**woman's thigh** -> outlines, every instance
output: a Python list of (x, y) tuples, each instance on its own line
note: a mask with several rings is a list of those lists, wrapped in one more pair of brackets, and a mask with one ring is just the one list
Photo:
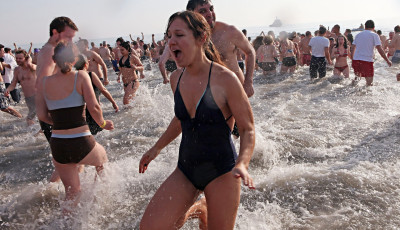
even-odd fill
[(214, 180), (206, 187), (204, 192), (206, 197), (207, 204), (208, 218), (208, 229), (233, 229), (234, 227), (235, 221), (240, 200), (241, 180), (240, 178), (235, 178), (232, 173), (233, 172), (229, 172), (223, 175), (222, 175)]
[(96, 142), (95, 146), (87, 156), (78, 163), (80, 164), (96, 166), (101, 166), (108, 161), (107, 155), (105, 150), (103, 146)]
[(65, 188), (67, 195), (67, 199), (69, 199), (68, 194), (71, 193), (76, 193), (80, 191), (79, 169), (79, 164), (63, 164), (59, 163), (53, 159), (53, 162), (56, 169)]
[(176, 222), (183, 216), (195, 201), (199, 193), (199, 192), (178, 168), (177, 168), (163, 183), (157, 191), (149, 203), (141, 220), (140, 229), (144, 230), (147, 229), (175, 229)]

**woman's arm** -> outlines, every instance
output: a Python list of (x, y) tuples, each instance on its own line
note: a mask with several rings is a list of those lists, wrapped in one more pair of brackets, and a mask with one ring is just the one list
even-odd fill
[(243, 183), (250, 188), (255, 188), (253, 181), (247, 170), (252, 156), (255, 144), (255, 132), (253, 115), (249, 100), (237, 77), (233, 73), (229, 73), (233, 76), (227, 77), (224, 85), (224, 89), (226, 96), (227, 103), (232, 114), (236, 121), (237, 126), (240, 134), (240, 146), (239, 155), (236, 161), (236, 165), (232, 171), (234, 176), (238, 178), (240, 177), (243, 179)]
[(112, 96), (104, 86), (97, 75), (93, 72), (92, 73), (92, 82), (100, 91), (112, 104), (114, 109), (115, 109), (115, 112), (118, 112), (119, 109), (115, 101), (112, 97)]
[(131, 65), (132, 66), (133, 66), (135, 70), (141, 71), (145, 70), (144, 69), (143, 65), (138, 57), (134, 55), (131, 55), (130, 61)]

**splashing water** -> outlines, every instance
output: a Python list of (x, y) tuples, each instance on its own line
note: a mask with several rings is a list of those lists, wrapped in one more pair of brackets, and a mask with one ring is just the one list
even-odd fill
[[(400, 99), (400, 88), (394, 77), (399, 69), (386, 67), (384, 61), (379, 58), (375, 64), (375, 87), (366, 88), (363, 81), (353, 88), (349, 79), (334, 83), (328, 79), (331, 71), (324, 80), (310, 81), (307, 67), (299, 67), (295, 74), (267, 77), (256, 71), (254, 79), (255, 95), (250, 99), (254, 113), (256, 130), (256, 145), (249, 171), (255, 180), (257, 189), (253, 191), (243, 188), (235, 229), (393, 229), (400, 226), (400, 173), (399, 169), (400, 135)], [(66, 219), (60, 211), (63, 205), (64, 189), (61, 183), (49, 184), (47, 180), (52, 172), (50, 149), (44, 136), (33, 137), (34, 129), (26, 128), (25, 121), (2, 113), (0, 117), (1, 134), (0, 183), (0, 227), (7, 229), (137, 229), (143, 212), (156, 190), (177, 165), (180, 137), (164, 149), (145, 174), (138, 174), (139, 159), (149, 149), (166, 129), (173, 116), (173, 95), (168, 85), (163, 85), (161, 75), (154, 64), (152, 71), (147, 71), (131, 107), (114, 114), (111, 104), (105, 98), (101, 98), (105, 118), (114, 120), (116, 130), (100, 132), (95, 139), (105, 147), (110, 161), (106, 166), (104, 176), (94, 181), (95, 173), (94, 167), (88, 167), (80, 174), (82, 190), (81, 201), (75, 213)], [(122, 107), (122, 86), (113, 81), (107, 88)], [(190, 220), (183, 229), (197, 229), (197, 220)], [(26, 114), (26, 105), (16, 105), (16, 109)], [(110, 79), (115, 80), (115, 75), (110, 74)], [(240, 141), (235, 140), (236, 148)]]

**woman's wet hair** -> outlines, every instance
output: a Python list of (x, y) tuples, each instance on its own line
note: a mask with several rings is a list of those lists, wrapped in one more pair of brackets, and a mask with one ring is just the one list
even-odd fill
[(119, 45), (124, 48), (130, 53), (132, 52), (130, 44), (127, 40), (126, 42), (123, 42)]
[(68, 44), (64, 42), (59, 42), (55, 48), (54, 51), (53, 59), (57, 65), (60, 69), (63, 74), (67, 73), (71, 71), (73, 67), (73, 64), (79, 52), (77, 50), (76, 46), (72, 44)]
[(220, 55), (218, 51), (215, 47), (211, 40), (211, 29), (209, 25), (202, 15), (191, 11), (184, 11), (178, 12), (173, 14), (169, 19), (167, 27), (167, 33), (172, 23), (175, 19), (179, 18), (184, 21), (192, 32), (195, 39), (205, 39), (203, 46), (205, 53), (206, 57), (210, 60), (222, 65), (224, 65), (221, 59)]
[(83, 70), (85, 66), (85, 64), (89, 63), (88, 62), (87, 57), (85, 55), (81, 54), (79, 54), (77, 58), (77, 62), (75, 64), (75, 66), (74, 66), (76, 70)]
[(269, 45), (273, 43), (273, 39), (271, 35), (268, 35), (263, 38), (263, 42), (267, 45)]
[(348, 41), (346, 37), (342, 35), (339, 35), (336, 40), (336, 46), (334, 47), (338, 48), (339, 46), (339, 38), (342, 37), (343, 37), (344, 41), (344, 48), (347, 49), (348, 45), (347, 46)]

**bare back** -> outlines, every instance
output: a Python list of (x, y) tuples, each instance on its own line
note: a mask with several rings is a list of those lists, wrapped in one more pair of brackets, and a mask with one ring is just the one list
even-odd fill
[(391, 44), (391, 47), (395, 50), (400, 50), (400, 33), (396, 33), (393, 37)]
[(311, 37), (305, 37), (304, 40), (303, 38), (299, 44), (299, 48), (301, 53), (304, 54), (311, 54), (311, 48), (309, 47), (309, 43), (311, 39)]

